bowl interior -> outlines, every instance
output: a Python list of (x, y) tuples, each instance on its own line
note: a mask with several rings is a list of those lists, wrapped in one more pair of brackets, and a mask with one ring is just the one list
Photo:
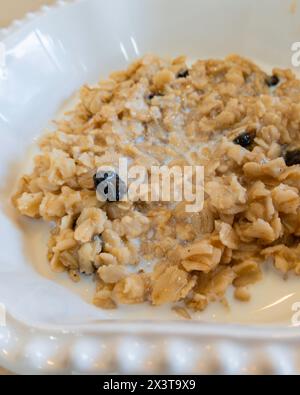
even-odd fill
[[(8, 34), (0, 33), (5, 53), (0, 64), (0, 173), (1, 202), (0, 221), (1, 232), (0, 245), (0, 301), (4, 303), (12, 314), (26, 322), (45, 323), (74, 323), (91, 322), (98, 319), (123, 319), (127, 318), (156, 319), (176, 319), (176, 315), (168, 307), (160, 309), (142, 306), (125, 308), (112, 312), (101, 311), (86, 303), (91, 297), (91, 279), (83, 280), (79, 286), (71, 286), (64, 276), (51, 273), (45, 259), (47, 232), (40, 223), (33, 223), (19, 218), (11, 207), (9, 200), (15, 180), (28, 164), (33, 141), (65, 107), (66, 103), (83, 83), (95, 83), (100, 78), (104, 78), (112, 71), (123, 68), (136, 58), (146, 53), (154, 53), (165, 56), (187, 55), (191, 60), (199, 58), (222, 57), (234, 52), (247, 57), (270, 69), (274, 66), (292, 68), (292, 45), (300, 34), (298, 1), (262, 0), (258, 4), (250, 0), (187, 0), (183, 2), (178, 0), (83, 0), (55, 7), (11, 30)], [(295, 279), (285, 283), (269, 268), (267, 278), (256, 286), (256, 295), (248, 305), (233, 307), (230, 314), (225, 313), (220, 306), (209, 308), (208, 312), (195, 316), (199, 320), (253, 323), (253, 313), (260, 314), (257, 322), (290, 324), (292, 303), (300, 299), (299, 287)]]

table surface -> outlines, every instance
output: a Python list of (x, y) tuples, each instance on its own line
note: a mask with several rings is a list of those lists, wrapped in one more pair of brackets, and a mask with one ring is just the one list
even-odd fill
[(8, 26), (12, 20), (21, 18), (28, 12), (35, 11), (43, 5), (48, 5), (56, 2), (53, 0), (0, 0), (0, 28)]
[[(26, 13), (38, 10), (42, 5), (47, 5), (51, 4), (55, 2), (55, 0), (0, 0), (0, 28), (8, 26), (14, 19), (18, 19), (23, 17)], [(6, 375), (10, 373), (6, 370), (0, 367), (0, 375)]]

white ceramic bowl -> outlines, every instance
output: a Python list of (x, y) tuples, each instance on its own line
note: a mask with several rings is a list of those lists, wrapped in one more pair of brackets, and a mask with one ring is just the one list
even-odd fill
[(263, 64), (291, 68), (291, 45), (300, 39), (299, 9), (296, 2), (276, 0), (112, 0), (83, 0), (57, 3), (53, 8), (45, 7), (36, 14), (30, 14), (22, 21), (17, 21), (9, 28), (0, 32), (0, 52), (0, 80), (0, 186), (1, 200), (0, 223), (0, 302), (6, 309), (6, 326), (0, 327), (0, 364), (18, 373), (100, 373), (110, 372), (135, 373), (300, 373), (300, 329), (291, 326), (292, 304), (300, 300), (299, 286), (295, 279), (284, 283), (271, 269), (255, 291), (253, 301), (247, 306), (233, 304), (231, 313), (225, 314), (216, 306), (189, 322), (182, 321), (168, 308), (158, 309), (147, 306), (131, 306), (111, 312), (100, 310), (89, 304), (91, 285), (89, 279), (76, 286), (70, 284), (64, 276), (51, 273), (45, 258), (45, 237), (40, 224), (33, 225), (19, 218), (8, 202), (15, 180), (28, 164), (28, 147), (62, 108), (66, 100), (84, 83), (91, 83), (113, 70), (125, 67), (130, 61), (143, 54), (151, 52), (166, 56), (186, 54), (192, 59), (224, 56), (233, 52), (246, 56)]

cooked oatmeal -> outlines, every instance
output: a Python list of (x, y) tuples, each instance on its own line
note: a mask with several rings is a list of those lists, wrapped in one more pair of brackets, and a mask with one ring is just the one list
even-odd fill
[[(81, 275), (93, 275), (96, 281), (95, 304), (103, 308), (114, 308), (119, 304), (129, 304), (149, 302), (155, 305), (174, 303), (173, 309), (186, 318), (190, 315), (180, 302), (195, 310), (203, 310), (210, 302), (219, 300), (226, 305), (225, 293), (229, 286), (235, 287), (234, 296), (241, 301), (247, 301), (252, 297), (248, 287), (262, 278), (262, 263), (267, 261), (284, 274), (290, 271), (300, 274), (300, 248), (297, 243), (300, 232), (300, 138), (300, 83), (290, 70), (274, 69), (271, 77), (247, 60), (234, 55), (222, 60), (199, 60), (189, 68), (183, 56), (170, 61), (149, 55), (135, 62), (125, 71), (113, 73), (108, 81), (102, 81), (95, 87), (84, 86), (81, 90), (79, 104), (64, 120), (57, 123), (57, 130), (42, 137), (40, 144), (41, 153), (35, 157), (33, 173), (21, 177), (13, 202), (21, 214), (34, 218), (41, 218), (54, 224), (48, 243), (48, 257), (52, 270), (67, 271), (72, 281), (79, 281)], [(190, 213), (185, 210), (187, 202), (109, 201), (99, 201), (95, 191), (95, 175), (98, 167), (108, 165), (117, 169), (120, 158), (128, 158), (130, 166), (144, 165), (150, 173), (151, 166), (177, 166), (200, 165), (205, 167), (205, 201), (202, 211)]]

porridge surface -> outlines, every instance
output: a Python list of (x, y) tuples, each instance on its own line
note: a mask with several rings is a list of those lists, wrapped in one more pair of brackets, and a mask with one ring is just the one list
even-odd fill
[[(201, 311), (212, 301), (222, 301), (226, 306), (225, 291), (233, 284), (235, 297), (242, 301), (250, 300), (249, 286), (262, 278), (262, 265), (266, 260), (285, 275), (290, 271), (300, 275), (300, 248), (297, 243), (300, 232), (300, 151), (298, 151), (300, 119), (300, 83), (290, 71), (275, 69), (271, 77), (248, 60), (232, 55), (223, 60), (199, 60), (189, 68), (184, 57), (168, 60), (149, 55), (131, 65), (127, 70), (113, 73), (108, 81), (102, 81), (95, 87), (84, 86), (81, 90), (80, 104), (64, 120), (57, 123), (57, 130), (42, 137), (40, 143), (41, 152), (35, 157), (33, 173), (21, 177), (13, 202), (22, 215), (55, 223), (48, 242), (48, 259), (54, 271), (67, 271), (73, 281), (79, 281), (81, 274), (94, 275), (96, 280), (94, 303), (101, 308), (114, 308), (118, 304), (130, 304), (148, 301), (155, 305), (183, 301), (187, 308)], [(95, 193), (94, 175), (99, 166), (108, 165), (117, 169), (120, 158), (127, 158), (130, 166), (143, 165), (150, 171), (151, 166), (173, 166), (202, 165), (205, 169), (205, 200), (203, 210), (189, 214), (185, 209), (187, 202), (100, 202)], [(187, 310), (175, 306), (179, 314), (188, 318)]]

